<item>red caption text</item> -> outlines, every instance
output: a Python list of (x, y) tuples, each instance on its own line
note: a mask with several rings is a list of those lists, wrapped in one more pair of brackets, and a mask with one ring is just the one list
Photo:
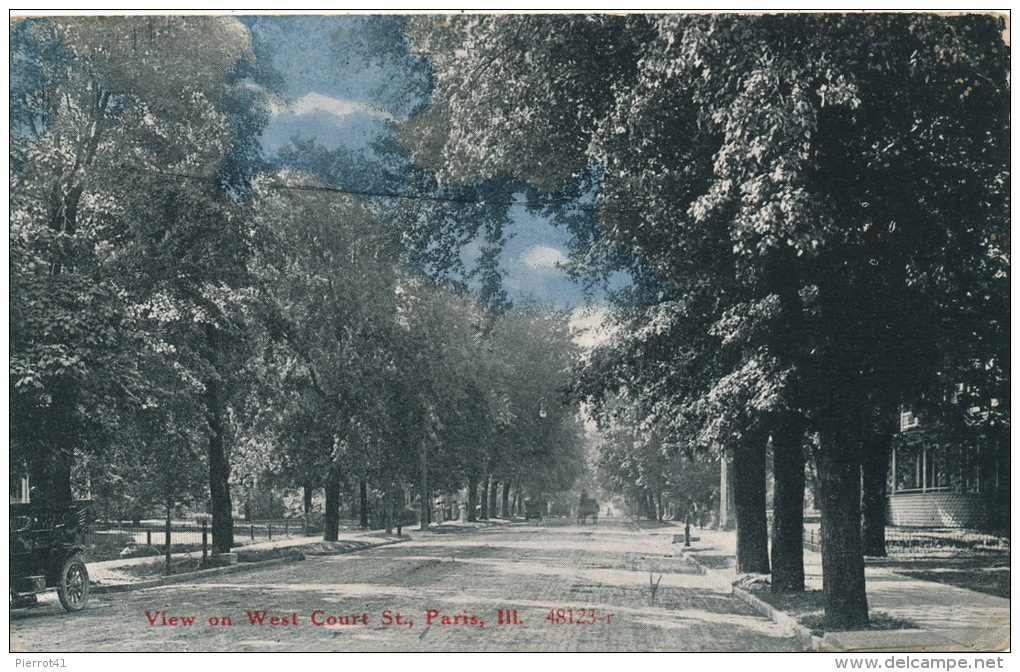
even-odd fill
[[(391, 609), (382, 610), (379, 614), (371, 615), (367, 612), (355, 613), (340, 613), (320, 609), (307, 613), (276, 613), (265, 610), (246, 610), (242, 616), (222, 615), (203, 617), (176, 614), (163, 610), (143, 612), (149, 625), (155, 627), (227, 626), (242, 625), (265, 627), (319, 626), (336, 627), (379, 626), (413, 628), (416, 623), (432, 626), (484, 627), (488, 626), (525, 626), (525, 618), (518, 609), (509, 608), (496, 610), (485, 615), (470, 613), (466, 608), (458, 612), (446, 610), (427, 609), (422, 613), (412, 615)], [(610, 625), (616, 616), (592, 608), (550, 608), (543, 619), (535, 619), (537, 623), (544, 625)]]

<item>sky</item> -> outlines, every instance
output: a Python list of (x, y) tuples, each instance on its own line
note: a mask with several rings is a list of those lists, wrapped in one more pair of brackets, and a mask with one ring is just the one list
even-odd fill
[[(366, 168), (368, 163), (387, 161), (375, 151), (375, 142), (391, 135), (394, 124), (406, 120), (429, 104), (430, 74), (427, 62), (410, 54), (399, 29), (403, 19), (397, 16), (260, 16), (243, 18), (251, 33), (256, 56), (262, 64), (268, 64), (277, 76), (276, 93), (269, 110), (272, 116), (261, 138), (266, 157), (272, 160), (296, 137), (314, 141), (318, 146), (347, 152)], [(509, 238), (501, 256), (500, 269), (505, 273), (504, 287), (512, 302), (531, 301), (569, 309), (584, 304), (587, 298), (580, 286), (570, 280), (564, 268), (571, 234), (522, 207), (511, 207), (512, 219), (506, 233)], [(461, 257), (468, 263), (476, 261), (480, 244), (467, 245)]]

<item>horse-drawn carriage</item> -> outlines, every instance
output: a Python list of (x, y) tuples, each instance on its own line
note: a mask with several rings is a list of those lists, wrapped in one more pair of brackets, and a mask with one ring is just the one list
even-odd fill
[(587, 497), (586, 493), (582, 493), (579, 502), (577, 512), (577, 520), (578, 524), (583, 524), (587, 518), (591, 517), (593, 525), (597, 523), (599, 507), (598, 503), (595, 499)]
[(525, 519), (528, 520), (534, 519), (541, 520), (546, 513), (548, 504), (545, 499), (537, 498), (529, 498), (524, 501), (525, 515)]
[(14, 608), (34, 605), (38, 594), (50, 590), (56, 590), (61, 605), (68, 611), (80, 611), (88, 602), (90, 587), (89, 574), (81, 556), (84, 547), (82, 539), (93, 517), (91, 502), (76, 502), (66, 506), (54, 507), (32, 504), (10, 504), (10, 606)]

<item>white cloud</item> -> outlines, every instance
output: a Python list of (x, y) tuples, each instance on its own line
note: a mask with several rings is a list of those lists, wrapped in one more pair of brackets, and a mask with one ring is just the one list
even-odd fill
[(619, 328), (611, 319), (609, 310), (604, 306), (589, 306), (576, 308), (572, 313), (569, 326), (573, 334), (573, 339), (576, 344), (585, 349), (591, 349), (606, 342), (613, 337)]
[(294, 100), (287, 104), (282, 101), (272, 101), (270, 107), (271, 113), (275, 116), (287, 112), (299, 116), (319, 112), (323, 112), (337, 116), (346, 116), (360, 112), (389, 119), (392, 116), (376, 107), (362, 103), (328, 96), (316, 92), (312, 92)]
[(520, 258), (522, 263), (530, 268), (558, 268), (569, 263), (568, 258), (558, 249), (546, 246), (534, 246), (525, 251)]

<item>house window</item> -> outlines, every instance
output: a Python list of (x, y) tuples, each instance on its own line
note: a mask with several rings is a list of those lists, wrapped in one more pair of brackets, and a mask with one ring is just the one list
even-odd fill
[(28, 477), (22, 474), (12, 473), (9, 478), (9, 503), (29, 503), (29, 490)]
[(925, 448), (924, 464), (925, 472), (922, 487), (925, 491), (936, 490), (945, 490), (949, 489), (951, 485), (945, 457), (939, 451)]
[(900, 431), (905, 432), (919, 426), (919, 420), (913, 413), (905, 409), (901, 409), (900, 422)]
[(895, 450), (894, 458), (894, 492), (926, 492), (950, 490), (952, 485), (947, 461), (938, 449), (919, 446), (905, 446)]
[(894, 472), (893, 492), (920, 490), (923, 481), (921, 468), (922, 464), (922, 448), (915, 446), (903, 446), (895, 450), (893, 458)]

